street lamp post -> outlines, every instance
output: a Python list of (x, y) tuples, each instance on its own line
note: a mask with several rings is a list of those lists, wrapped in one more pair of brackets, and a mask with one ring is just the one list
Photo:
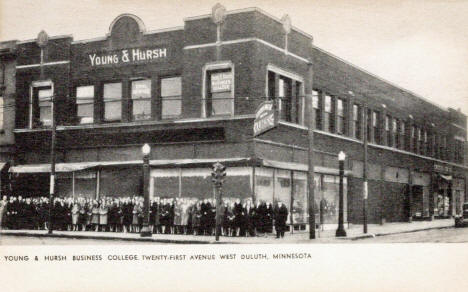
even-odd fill
[(152, 233), (149, 227), (149, 190), (148, 186), (149, 180), (149, 156), (151, 149), (148, 144), (144, 144), (142, 148), (143, 160), (143, 182), (144, 204), (143, 211), (144, 213), (143, 224), (140, 235), (142, 237), (151, 237)]
[(341, 151), (338, 155), (339, 165), (339, 213), (338, 224), (338, 228), (336, 231), (336, 237), (345, 237), (347, 236), (346, 232), (344, 228), (344, 199), (343, 188), (344, 166), (344, 162), (346, 158), (345, 152)]

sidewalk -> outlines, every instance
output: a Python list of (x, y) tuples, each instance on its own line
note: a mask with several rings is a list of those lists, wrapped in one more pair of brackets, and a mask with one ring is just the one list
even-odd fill
[(352, 240), (357, 240), (370, 237), (413, 232), (432, 229), (438, 229), (454, 227), (454, 219), (442, 219), (431, 221), (417, 221), (410, 223), (387, 223), (383, 225), (373, 224), (368, 224), (368, 233), (364, 235), (362, 225), (352, 225), (346, 226), (347, 237), (335, 238), (335, 230), (316, 231), (316, 240), (310, 241), (308, 231), (296, 231), (292, 234), (288, 232), (283, 239), (276, 239), (275, 235), (271, 234), (266, 236), (248, 237), (227, 237), (221, 236), (219, 242), (216, 242), (214, 236), (177, 235), (168, 234), (155, 234), (151, 237), (146, 237), (142, 238), (139, 234), (131, 233), (98, 232), (86, 231), (53, 231), (52, 235), (43, 230), (4, 230), (0, 231), (0, 235), (43, 237), (49, 237), (79, 239), (116, 240), (157, 242), (164, 243), (195, 244), (224, 243), (236, 244), (239, 243), (247, 244), (284, 243), (343, 243)]

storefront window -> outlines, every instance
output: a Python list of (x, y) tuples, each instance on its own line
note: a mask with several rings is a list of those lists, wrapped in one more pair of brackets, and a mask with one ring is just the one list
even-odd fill
[(94, 86), (81, 86), (76, 88), (76, 96), (77, 116), (79, 124), (84, 124), (93, 123), (94, 109)]
[[(291, 209), (291, 197), (292, 193), (291, 178), (291, 171), (287, 170), (283, 170), (275, 169), (275, 174), (274, 197), (274, 202), (276, 203), (280, 201), (284, 204), (289, 212)], [(290, 216), (288, 216), (287, 222), (290, 223)]]
[(174, 77), (170, 78), (165, 78), (161, 79), (161, 88), (162, 110), (162, 119), (166, 119), (177, 118), (181, 115), (182, 107), (182, 90), (181, 77)]
[(147, 120), (151, 118), (151, 80), (146, 79), (144, 80), (140, 80), (132, 81), (131, 87), (132, 109), (132, 120), (136, 121), (141, 120)]
[(58, 173), (56, 180), (56, 194), (61, 197), (70, 197), (81, 198), (81, 197), (94, 199), (96, 196), (96, 170), (85, 170), (76, 172)]
[[(319, 208), (321, 213), (320, 216), (323, 220), (323, 224), (334, 224), (338, 223), (339, 199), (339, 176), (323, 174), (322, 177), (322, 183), (321, 187)], [(343, 187), (344, 209), (344, 221), (347, 222), (347, 181), (345, 177), (343, 180)]]
[(122, 116), (122, 83), (108, 83), (104, 85), (104, 92), (103, 96), (104, 104), (104, 121), (120, 121)]
[(179, 197), (180, 189), (180, 169), (155, 169), (151, 171), (150, 193), (150, 197), (170, 198)]
[(142, 174), (141, 167), (135, 167), (133, 168), (114, 168), (104, 169), (100, 171), (100, 197), (106, 196), (115, 197), (126, 197), (141, 196), (143, 195), (142, 180)]
[(307, 177), (306, 173), (302, 172), (296, 172), (296, 170), (293, 174), (293, 186), (292, 184), (293, 192), (293, 208), (291, 211), (293, 218), (293, 224), (304, 224), (308, 222), (307, 215)]
[(228, 115), (233, 115), (234, 111), (233, 92), (233, 77), (232, 72), (229, 68), (229, 70), (217, 71), (213, 71), (208, 74), (209, 80), (210, 89), (208, 93), (210, 102), (208, 104), (209, 111), (208, 111), (211, 116)]
[(52, 89), (50, 88), (46, 88), (44, 89), (39, 89), (38, 92), (39, 110), (40, 116), (39, 114), (40, 121), (42, 126), (51, 126), (52, 124), (52, 94)]
[(273, 169), (261, 168), (255, 168), (255, 194), (257, 202), (273, 202)]

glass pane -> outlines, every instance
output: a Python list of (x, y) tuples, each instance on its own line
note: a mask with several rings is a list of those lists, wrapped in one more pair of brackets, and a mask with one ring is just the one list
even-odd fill
[(83, 86), (77, 87), (76, 91), (76, 95), (77, 101), (76, 99), (77, 104), (84, 103), (92, 103), (94, 98), (94, 86), (90, 85), (92, 86)]
[[(290, 171), (284, 170), (277, 170), (275, 169), (276, 174), (275, 175), (275, 187), (274, 192), (275, 196), (274, 198), (275, 202), (279, 202), (280, 201), (285, 205), (289, 212), (291, 208), (291, 176)], [(288, 216), (287, 221), (287, 223), (290, 223), (290, 216)]]
[(256, 168), (255, 175), (255, 193), (257, 202), (273, 202), (273, 170), (271, 169), (260, 168)]
[(171, 96), (176, 97), (180, 97), (182, 92), (181, 83), (181, 77), (173, 77), (171, 78), (167, 78), (161, 79), (161, 96), (166, 97)]
[(315, 91), (312, 92), (313, 96), (313, 108), (318, 109), (319, 107), (319, 98), (318, 93), (319, 95), (318, 91), (313, 90)]
[(331, 113), (332, 109), (331, 106), (332, 108), (331, 103), (331, 97), (327, 95), (325, 97), (325, 111), (329, 113)]
[(93, 123), (93, 105), (92, 103), (90, 104), (79, 104), (77, 110), (77, 115), (80, 120), (81, 125), (82, 124), (87, 123)]
[(212, 96), (212, 115), (228, 115), (232, 114), (233, 110), (233, 104), (232, 99), (231, 92), (222, 92), (218, 93), (213, 93)]
[(171, 118), (175, 118), (181, 115), (181, 111), (182, 101), (179, 99), (175, 99), (163, 98), (162, 103), (162, 118), (164, 119)]
[(337, 114), (340, 116), (344, 116), (344, 112), (343, 101), (342, 99), (337, 99), (338, 104), (337, 105)]
[(100, 182), (100, 196), (102, 197), (106, 196), (113, 197), (129, 197), (141, 195), (142, 191), (142, 186), (141, 169), (137, 167), (133, 168), (113, 169), (104, 169), (101, 171)]
[(52, 96), (52, 89), (40, 89), (38, 92), (39, 101), (50, 100), (50, 99)]
[(121, 109), (122, 105), (120, 100), (116, 101), (106, 101), (105, 104), (105, 112), (104, 119), (108, 121), (120, 120), (121, 118)]
[(132, 108), (133, 114), (133, 119), (136, 120), (146, 120), (151, 118), (151, 101), (146, 99), (147, 100), (134, 100), (133, 103), (133, 110)]
[(122, 95), (122, 84), (120, 83), (107, 83), (109, 84), (104, 84), (104, 99), (111, 100), (121, 99)]
[(40, 105), (40, 121), (41, 121), (43, 125), (48, 126), (52, 125), (52, 114), (51, 109), (50, 102), (42, 102), (42, 105)]
[(132, 82), (131, 97), (133, 99), (150, 98), (151, 96), (151, 80), (138, 80)]
[(294, 172), (293, 185), (293, 197), (294, 195), (292, 212), (293, 218), (293, 223), (307, 223), (308, 219), (307, 218), (307, 186), (306, 181), (307, 183), (307, 177), (305, 173), (299, 172)]

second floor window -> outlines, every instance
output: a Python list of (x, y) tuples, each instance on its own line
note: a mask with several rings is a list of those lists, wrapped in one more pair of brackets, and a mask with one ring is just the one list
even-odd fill
[(391, 141), (391, 133), (390, 129), (391, 125), (390, 126), (391, 120), (391, 119), (388, 115), (386, 116), (385, 117), (385, 130), (387, 146), (392, 146)]
[(76, 88), (76, 98), (77, 114), (78, 122), (81, 124), (93, 123), (94, 119), (93, 120), (94, 114), (94, 86), (80, 86)]
[(147, 120), (151, 118), (151, 79), (144, 79), (142, 80), (138, 80), (132, 81), (131, 86), (132, 113), (132, 120), (136, 121), (141, 120)]
[(209, 89), (207, 93), (207, 112), (209, 116), (221, 116), (232, 115), (234, 114), (233, 85), (233, 77), (231, 69), (225, 70), (215, 70), (207, 72)]
[(346, 129), (345, 107), (345, 103), (343, 99), (338, 98), (337, 100), (336, 98), (337, 104), (337, 123), (336, 132), (339, 134), (346, 134), (345, 128)]
[(361, 121), (362, 117), (361, 108), (359, 105), (355, 104), (353, 106), (353, 120), (352, 129), (353, 133), (352, 134), (353, 138), (360, 139), (361, 139)]
[(324, 131), (333, 132), (334, 132), (334, 106), (332, 97), (328, 95), (325, 95), (324, 104), (323, 128)]
[(172, 77), (170, 78), (165, 78), (161, 79), (161, 94), (162, 104), (161, 115), (162, 119), (167, 119), (176, 118), (180, 116), (182, 112), (182, 96), (181, 77)]
[(52, 90), (49, 86), (49, 88), (42, 88), (38, 90), (38, 94), (39, 114), (39, 119), (42, 126), (51, 126), (52, 124)]
[(114, 122), (121, 121), (122, 115), (122, 83), (118, 82), (119, 83), (108, 83), (104, 84), (103, 92), (104, 112), (104, 120), (107, 122)]
[(379, 125), (379, 113), (375, 111), (372, 111), (372, 119), (371, 123), (372, 125), (373, 135), (371, 138), (371, 142), (375, 143), (379, 143), (380, 141), (380, 133), (378, 125)]
[(321, 114), (321, 96), (319, 92), (315, 90), (311, 93), (313, 93), (313, 108), (315, 112), (315, 125), (316, 129), (321, 130), (322, 128), (321, 119), (322, 121)]

